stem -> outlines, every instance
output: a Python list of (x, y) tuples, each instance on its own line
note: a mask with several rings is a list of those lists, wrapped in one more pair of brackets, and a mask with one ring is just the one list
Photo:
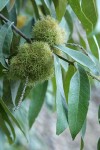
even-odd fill
[[(74, 67), (74, 62), (72, 62), (68, 60), (57, 54), (54, 55), (56, 55), (61, 59), (67, 62), (68, 63), (70, 64), (68, 65), (73, 65)], [(96, 76), (87, 71), (87, 74), (93, 78), (94, 79), (95, 79), (100, 82), (100, 79)]]
[(67, 45), (72, 46), (79, 47), (83, 52), (85, 54), (88, 56), (88, 54), (84, 48), (80, 45), (75, 43), (67, 43), (66, 46), (69, 46)]
[[(24, 34), (13, 24), (11, 25), (13, 30), (15, 30), (16, 34), (17, 33), (22, 37), (29, 43), (31, 43), (31, 39), (27, 38), (25, 34)], [(0, 18), (6, 22), (12, 22), (6, 18), (0, 13)]]
[(67, 62), (68, 63), (70, 64), (68, 65), (73, 65), (74, 67), (74, 62), (72, 62), (59, 55), (55, 53), (54, 54), (56, 55), (61, 59)]
[(100, 82), (100, 79), (94, 75), (89, 72), (87, 72), (88, 75), (92, 77), (92, 79), (95, 79)]

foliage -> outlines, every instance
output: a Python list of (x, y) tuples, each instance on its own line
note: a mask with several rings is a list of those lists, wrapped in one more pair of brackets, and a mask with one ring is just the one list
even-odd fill
[[(21, 126), (16, 117), (14, 110), (18, 109), (22, 101), (28, 99), (28, 103), (30, 103), (29, 109), (29, 113), (27, 119), (29, 123), (29, 128), (31, 128), (40, 111), (45, 99), (45, 96), (48, 92), (48, 88), (49, 84), (46, 80), (51, 80), (53, 89), (53, 96), (56, 96), (56, 105), (57, 117), (56, 132), (59, 136), (65, 129), (69, 127), (73, 140), (81, 130), (87, 126), (85, 124), (89, 105), (91, 80), (96, 80), (100, 83), (100, 51), (99, 53), (100, 45), (100, 30), (98, 27), (100, 23), (100, 12), (98, 6), (99, 0), (96, 1), (92, 0), (87, 4), (87, 0), (57, 0), (20, 0), (0, 0), (0, 128), (0, 132), (3, 132), (7, 136), (9, 143), (14, 143), (16, 136), (14, 126), (14, 122), (17, 126), (23, 133), (25, 136), (25, 133)], [(81, 146), (80, 150), (84, 148), (84, 139), (85, 129), (81, 137)], [(52, 75), (55, 69), (55, 73), (53, 79), (49, 79)], [(100, 109), (98, 115), (100, 123)], [(26, 83), (27, 76), (29, 80), (29, 83)], [(100, 143), (100, 138), (98, 144), (98, 150)], [(20, 119), (24, 122), (23, 118)], [(31, 87), (26, 85), (30, 85), (31, 83)]]

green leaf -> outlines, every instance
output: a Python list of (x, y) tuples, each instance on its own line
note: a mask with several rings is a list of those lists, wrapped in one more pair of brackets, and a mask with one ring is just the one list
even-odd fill
[(46, 15), (50, 15), (51, 14), (50, 10), (50, 6), (47, 4), (50, 3), (46, 0), (41, 0), (42, 3), (46, 13)]
[(84, 148), (84, 142), (82, 137), (81, 140), (80, 150), (83, 150)]
[(17, 25), (17, 15), (16, 6), (15, 4), (9, 13), (9, 19), (12, 23), (13, 21), (15, 26)]
[(68, 126), (67, 118), (66, 114), (62, 101), (63, 101), (62, 98), (61, 94), (58, 89), (57, 87), (56, 96), (56, 102), (57, 116), (56, 130), (56, 134), (58, 135), (62, 133)]
[(67, 109), (67, 105), (64, 91), (63, 86), (62, 75), (61, 68), (60, 64), (59, 59), (56, 55), (54, 55), (55, 69), (56, 85), (57, 87), (56, 100), (57, 116), (56, 132), (58, 135), (62, 133), (67, 127), (68, 126), (67, 123), (68, 125), (67, 120), (68, 113)]
[(30, 104), (28, 117), (29, 123), (29, 127), (31, 128), (40, 111), (43, 104), (46, 92), (48, 83), (47, 81), (42, 84), (40, 84), (36, 85), (36, 88), (35, 86), (31, 92), (32, 94), (31, 103)]
[[(80, 1), (78, 0), (73, 0), (75, 1), (71, 0), (68, 0), (69, 3), (74, 12), (78, 18), (81, 22), (87, 33), (89, 33), (93, 30), (93, 26), (91, 22), (83, 12), (82, 9), (80, 5)], [(87, 6), (88, 6), (88, 5), (87, 4)]]
[(36, 1), (37, 0), (31, 0), (34, 10), (36, 19), (40, 19), (40, 17), (38, 7)]
[(95, 75), (99, 75), (99, 70), (97, 68), (95, 63), (87, 56), (81, 52), (73, 50), (67, 47), (63, 46), (59, 45), (61, 46), (56, 46), (54, 47), (64, 52), (72, 58), (77, 62), (86, 67), (90, 70), (91, 70), (91, 73), (92, 71)]
[(98, 51), (99, 49), (97, 45), (96, 40), (93, 35), (92, 37), (88, 37), (88, 42), (93, 55), (97, 58), (99, 57), (99, 52)]
[(84, 148), (84, 138), (86, 131), (86, 121), (85, 119), (81, 132), (81, 139), (80, 150), (83, 150)]
[[(15, 131), (9, 118), (8, 117), (7, 113), (5, 111), (1, 105), (0, 103), (0, 114), (4, 122), (5, 121), (6, 121), (10, 128), (13, 136), (12, 138), (11, 136), (12, 140), (11, 142), (13, 143), (15, 140)], [(9, 140), (10, 133), (9, 136), (7, 134)], [(1, 123), (1, 125), (2, 125), (2, 124)]]
[(73, 31), (73, 22), (70, 14), (68, 10), (67, 9), (64, 16), (70, 30), (70, 37), (72, 35)]
[(95, 35), (97, 42), (99, 46), (100, 49), (100, 41), (99, 43), (100, 39), (100, 33), (99, 33)]
[(62, 0), (64, 1), (60, 0), (53, 0), (55, 6), (57, 18), (60, 22), (65, 13), (67, 4), (67, 0)]
[[(14, 116), (7, 107), (4, 102), (0, 99), (0, 103), (4, 109), (5, 111), (13, 121), (16, 125), (22, 132), (24, 135), (25, 135), (25, 134), (19, 123)], [(25, 136), (25, 137), (26, 137), (27, 136)]]
[(7, 66), (6, 62), (4, 58), (3, 50), (3, 46), (5, 41), (5, 39), (9, 31), (9, 29), (11, 26), (12, 25), (7, 23), (3, 25), (0, 29), (0, 61), (2, 65), (6, 68), (7, 68)]
[(9, 1), (10, 0), (0, 0), (0, 11), (6, 6)]
[(10, 0), (9, 6), (8, 9), (9, 13), (13, 7), (15, 3), (15, 0)]
[(60, 64), (59, 59), (56, 55), (54, 55), (55, 69), (55, 70), (56, 84), (62, 96), (62, 98), (66, 101), (65, 95), (63, 87), (63, 83), (62, 76), (61, 68)]
[(97, 150), (100, 150), (100, 138), (99, 138), (97, 146)]
[(13, 36), (13, 34), (11, 26), (8, 28), (8, 29), (4, 42), (3, 49), (3, 53), (5, 58), (8, 58), (6, 57), (10, 56), (10, 48)]
[(6, 135), (10, 144), (14, 143), (13, 142), (12, 138), (11, 137), (10, 132), (7, 127), (5, 123), (3, 118), (2, 117), (0, 113), (0, 127)]
[(90, 96), (90, 86), (89, 81), (87, 75), (85, 71), (82, 67), (78, 66), (78, 70), (74, 75), (71, 80), (70, 85), (69, 93), (68, 98), (68, 118), (70, 131), (73, 139), (74, 139), (81, 129), (83, 125), (86, 118), (87, 113), (88, 109), (89, 102)]
[(82, 11), (85, 15), (91, 22), (93, 26), (93, 28), (95, 28), (97, 21), (97, 17), (98, 15), (97, 14), (96, 1), (94, 0), (89, 1), (88, 6), (87, 4), (87, 0), (82, 0), (81, 6), (82, 10)]
[(98, 115), (98, 119), (100, 125), (100, 106), (99, 104)]
[(81, 135), (83, 139), (84, 139), (84, 138), (86, 131), (86, 120), (85, 120), (81, 131)]
[(64, 84), (64, 88), (66, 99), (67, 101), (68, 99), (68, 95), (69, 89), (70, 81), (72, 77), (75, 72), (75, 68), (74, 67), (70, 65), (68, 70), (66, 74), (66, 76), (63, 82)]
[(10, 85), (10, 81), (6, 79), (8, 78), (4, 77), (3, 80), (3, 85), (2, 89), (3, 93), (2, 98), (4, 102), (7, 106), (10, 110), (13, 106), (14, 107), (12, 100), (11, 91)]

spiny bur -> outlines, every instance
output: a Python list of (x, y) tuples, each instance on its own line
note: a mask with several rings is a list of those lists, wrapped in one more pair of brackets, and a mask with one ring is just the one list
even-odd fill
[(55, 45), (55, 44), (57, 45), (66, 43), (65, 42), (65, 35), (66, 35), (64, 30), (60, 27), (58, 23), (55, 19), (50, 17), (51, 16), (47, 16), (45, 17), (40, 20), (36, 22), (33, 28), (33, 34), (35, 39), (39, 41), (43, 41), (46, 42), (51, 46)]
[(19, 51), (17, 55), (11, 59), (10, 63), (9, 74), (10, 78), (19, 79), (25, 80), (27, 76), (28, 77), (30, 82), (36, 82), (40, 81), (47, 80), (53, 75), (54, 71), (54, 62), (52, 53), (48, 44), (44, 42), (39, 42), (37, 41), (30, 44), (27, 43), (19, 47)]

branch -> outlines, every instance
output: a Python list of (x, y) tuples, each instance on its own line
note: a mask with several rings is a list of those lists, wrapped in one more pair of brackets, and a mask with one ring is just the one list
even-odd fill
[[(67, 62), (68, 63), (70, 64), (68, 65), (73, 65), (74, 67), (74, 62), (72, 62), (66, 59), (59, 55), (54, 53), (56, 55), (61, 59)], [(94, 79), (100, 82), (100, 79), (96, 76), (87, 71), (86, 71), (88, 75), (92, 77), (92, 79)]]
[(61, 59), (67, 62), (68, 63), (70, 64), (68, 65), (73, 65), (74, 67), (74, 62), (72, 62), (59, 55), (55, 53), (54, 54), (56, 55)]
[[(16, 34), (17, 33), (22, 37), (29, 43), (31, 43), (31, 39), (27, 38), (26, 35), (25, 35), (13, 24), (11, 25), (13, 30), (15, 30)], [(4, 20), (6, 22), (12, 22), (6, 18), (0, 13), (0, 19)]]
[(100, 82), (100, 79), (96, 76), (92, 74), (89, 72), (87, 72), (88, 75), (92, 77), (92, 79), (94, 79)]
[(86, 50), (80, 45), (75, 43), (67, 43), (66, 46), (70, 45), (68, 46), (74, 46), (80, 48), (83, 52), (85, 54), (88, 56), (88, 54)]

